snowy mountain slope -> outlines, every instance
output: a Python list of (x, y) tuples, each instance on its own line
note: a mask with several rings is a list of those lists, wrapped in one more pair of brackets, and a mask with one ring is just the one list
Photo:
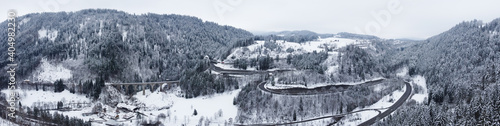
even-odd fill
[[(322, 38), (316, 41), (310, 41), (302, 43), (291, 42), (280, 40), (276, 40), (274, 43), (278, 46), (273, 49), (264, 46), (265, 41), (256, 41), (257, 44), (255, 44), (245, 47), (240, 47), (236, 49), (224, 60), (230, 62), (233, 56), (236, 58), (255, 58), (258, 56), (262, 56), (269, 55), (272, 57), (276, 57), (278, 54), (280, 58), (285, 58), (289, 54), (293, 55), (306, 53), (315, 51), (319, 52), (325, 50), (325, 47), (337, 49), (335, 48), (341, 48), (347, 45), (352, 44), (363, 44), (369, 42), (366, 40), (361, 40), (341, 38), (329, 37), (331, 38)], [(293, 49), (295, 51), (286, 51), (289, 49)], [(335, 52), (331, 52), (331, 54), (335, 54)]]
[[(65, 74), (65, 76), (55, 76), (47, 77), (44, 73), (42, 78), (47, 81), (55, 80), (60, 78), (74, 82), (84, 80), (94, 79), (99, 76), (103, 76), (108, 80), (126, 82), (132, 82), (148, 80), (155, 80), (178, 79), (181, 72), (186, 69), (192, 69), (202, 56), (218, 57), (225, 53), (238, 40), (253, 36), (250, 32), (229, 26), (222, 26), (212, 22), (203, 21), (199, 18), (179, 15), (166, 15), (152, 14), (134, 15), (120, 11), (105, 9), (88, 9), (74, 12), (42, 13), (29, 14), (18, 17), (22, 24), (16, 34), (16, 52), (16, 58), (19, 65), (17, 77), (21, 80), (37, 78), (36, 70), (41, 68), (45, 58), (49, 63), (56, 62), (73, 62), (71, 60), (81, 60), (79, 67), (65, 68), (71, 71), (81, 71), (74, 74)], [(8, 45), (0, 45), (0, 51), (6, 51)], [(0, 29), (7, 29), (6, 21), (3, 21)], [(6, 43), (6, 36), (0, 36), (0, 42)], [(1, 75), (0, 80), (7, 80), (6, 75)], [(8, 55), (4, 53), (0, 57), (6, 59)], [(0, 64), (6, 64), (7, 60), (1, 60)], [(7, 34), (5, 30), (1, 30), (0, 33)]]

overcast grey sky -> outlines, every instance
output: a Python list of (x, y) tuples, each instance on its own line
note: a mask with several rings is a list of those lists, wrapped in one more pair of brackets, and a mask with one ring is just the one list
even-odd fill
[(104, 8), (121, 10), (130, 13), (141, 14), (150, 12), (160, 14), (177, 14), (195, 16), (207, 21), (212, 21), (224, 25), (228, 25), (244, 29), (253, 32), (264, 32), (290, 30), (309, 30), (320, 33), (329, 33), (348, 32), (375, 35), (384, 38), (400, 38), (423, 39), (436, 35), (451, 28), (460, 22), (476, 19), (488, 22), (496, 18), (500, 18), (500, 0), (494, 0), (327, 0), (230, 0), (144, 0), (140, 1), (136, 0), (44, 0), (37, 1), (25, 0), (9, 0), (2, 3), (0, 19), (5, 21), (8, 9), (16, 9), (20, 15), (37, 12), (77, 11), (82, 9), (95, 8)]

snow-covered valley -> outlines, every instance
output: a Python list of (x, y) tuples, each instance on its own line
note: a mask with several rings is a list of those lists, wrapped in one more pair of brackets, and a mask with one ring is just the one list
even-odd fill
[[(145, 95), (139, 92), (132, 96), (130, 100), (123, 101), (115, 106), (106, 105), (98, 100), (97, 102), (78, 94), (73, 94), (66, 90), (59, 93), (55, 93), (51, 91), (16, 90), (21, 96), (19, 101), (23, 106), (27, 106), (31, 108), (36, 107), (42, 109), (47, 109), (52, 113), (61, 113), (70, 117), (75, 117), (86, 120), (92, 120), (94, 125), (139, 125), (144, 121), (148, 122), (157, 121), (164, 125), (196, 125), (201, 124), (220, 125), (231, 124), (236, 116), (237, 112), (237, 107), (232, 104), (233, 98), (239, 93), (241, 89), (218, 94), (190, 99), (179, 97), (176, 89), (163, 92), (157, 90), (153, 92), (147, 90)], [(73, 109), (60, 111), (55, 106), (59, 101), (63, 102), (64, 107), (68, 107)], [(103, 106), (101, 111), (94, 114), (95, 106)], [(2, 90), (2, 93), (9, 94), (9, 90)], [(197, 115), (192, 115), (195, 110), (197, 111)], [(136, 112), (132, 112), (135, 108), (139, 108)], [(129, 97), (124, 95), (120, 97)], [(129, 109), (124, 111), (124, 108)]]

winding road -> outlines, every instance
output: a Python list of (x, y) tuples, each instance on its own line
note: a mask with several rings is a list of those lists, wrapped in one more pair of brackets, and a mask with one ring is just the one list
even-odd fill
[[(375, 123), (379, 120), (389, 115), (398, 108), (405, 103), (406, 100), (410, 97), (412, 90), (411, 84), (407, 82), (402, 82), (405, 84), (406, 90), (402, 96), (391, 106), (387, 108), (381, 108), (387, 110), (381, 113), (380, 109), (367, 109), (355, 111), (350, 112), (342, 114), (319, 117), (305, 120), (283, 123), (278, 123), (256, 124), (249, 124), (250, 126), (257, 125), (286, 125), (302, 123), (317, 120), (328, 118), (332, 118), (339, 119), (346, 115), (360, 112), (365, 111), (378, 111), (379, 113), (378, 115), (358, 125), (361, 126), (367, 126), (371, 125)], [(263, 91), (268, 92), (273, 94), (286, 95), (313, 95), (329, 93), (334, 93), (339, 91), (344, 90), (353, 85), (331, 85), (327, 86), (308, 89), (309, 88), (299, 88), (277, 89), (269, 89), (265, 87), (266, 82), (258, 83), (258, 88)], [(238, 70), (225, 70), (212, 64), (211, 66), (213, 70), (220, 72), (224, 72), (227, 74), (235, 74), (239, 75), (244, 74), (258, 74), (267, 73), (270, 71), (264, 71), (258, 72), (260, 71)], [(368, 81), (362, 84), (358, 84), (361, 86), (368, 86), (372, 85), (379, 84), (386, 81), (386, 79), (380, 79), (378, 80)], [(330, 90), (335, 87), (337, 90), (333, 92)], [(244, 125), (242, 124), (235, 124), (238, 125)]]

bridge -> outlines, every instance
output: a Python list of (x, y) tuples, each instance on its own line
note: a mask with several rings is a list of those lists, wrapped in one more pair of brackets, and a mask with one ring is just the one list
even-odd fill
[(129, 89), (129, 85), (130, 87), (131, 85), (134, 90), (139, 89), (139, 86), (141, 86), (143, 93), (144, 96), (145, 94), (145, 87), (150, 86), (150, 87), (159, 86), (161, 92), (163, 90), (162, 88), (164, 84), (166, 84), (170, 87), (169, 88), (174, 84), (178, 85), (180, 81), (176, 80), (178, 81), (170, 81), (152, 82), (147, 82), (129, 83), (107, 83), (104, 85), (109, 86), (113, 86), (119, 90), (120, 91), (121, 91), (121, 87), (124, 86), (126, 91), (130, 90)]

